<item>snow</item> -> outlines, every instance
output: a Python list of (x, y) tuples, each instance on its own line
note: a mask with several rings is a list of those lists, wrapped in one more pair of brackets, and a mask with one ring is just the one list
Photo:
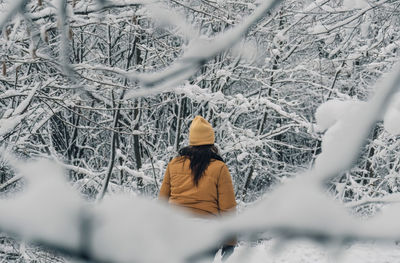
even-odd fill
[(57, 12), (56, 8), (53, 8), (55, 7), (51, 5), (44, 7), (44, 8), (32, 13), (32, 15), (31, 13), (32, 19), (36, 19), (43, 18), (49, 16), (49, 17), (55, 15)]
[(240, 162), (244, 160), (249, 154), (247, 152), (243, 152), (237, 156), (237, 160)]
[(368, 20), (364, 22), (360, 25), (360, 32), (362, 37), (365, 38), (368, 36), (369, 31), (371, 22)]
[(42, 40), (42, 41), (46, 41), (47, 28), (46, 25), (42, 25), (40, 28), (40, 36)]
[(394, 50), (398, 49), (400, 45), (400, 41), (396, 41), (395, 43), (392, 43), (388, 45), (384, 48), (385, 53), (389, 54), (393, 54), (394, 52)]
[[(19, 104), (14, 110), (8, 109), (6, 111), (3, 115), (3, 116), (0, 120), (0, 138), (10, 132), (17, 127), (20, 122), (30, 113), (25, 111), (26, 110), (31, 102), (31, 101), (39, 86), (40, 85), (36, 85), (29, 93), (27, 97), (21, 102)], [(6, 96), (11, 96), (16, 94), (12, 92), (7, 92), (3, 95)]]
[(249, 10), (253, 10), (257, 8), (257, 6), (256, 5), (252, 3), (248, 3), (247, 5)]
[[(237, 226), (245, 232), (257, 229), (260, 231), (268, 229), (272, 233), (275, 231), (279, 232), (279, 229), (286, 229), (290, 234), (299, 233), (324, 233), (328, 235), (335, 236), (357, 234), (363, 227), (357, 227), (357, 220), (349, 215), (347, 211), (338, 203), (329, 198), (315, 182), (312, 177), (304, 175), (299, 176), (295, 179), (278, 188), (244, 213), (238, 215), (237, 219), (233, 219), (233, 225)], [(232, 223), (227, 226), (231, 227)]]
[(382, 212), (376, 216), (370, 219), (368, 223), (371, 228), (367, 231), (372, 235), (376, 235), (385, 236), (391, 238), (394, 240), (398, 240), (398, 231), (393, 229), (398, 229), (398, 224), (394, 218), (399, 218), (400, 214), (400, 205), (398, 202), (398, 195), (397, 197), (397, 203), (393, 204), (389, 206), (385, 206), (382, 210)]
[(147, 176), (146, 176), (144, 172), (139, 170), (139, 171), (130, 168), (125, 165), (121, 165), (123, 166), (118, 166), (116, 167), (120, 170), (126, 171), (125, 172), (134, 177), (141, 178), (146, 182), (151, 182), (155, 180), (151, 178)]
[(354, 60), (358, 59), (362, 57), (362, 54), (361, 54), (357, 52), (353, 53), (349, 55), (348, 54), (348, 59), (350, 60)]
[[(345, 25), (349, 26), (349, 25), (357, 23), (356, 20), (360, 15), (365, 13), (373, 8), (369, 4), (364, 2), (364, 0), (346, 0), (344, 5), (340, 8), (338, 10), (343, 9), (340, 11), (345, 11), (354, 10), (355, 6), (357, 8), (363, 8), (360, 10), (352, 16), (349, 17), (334, 24), (327, 27), (326, 32), (329, 32), (333, 30), (341, 27)], [(383, 3), (387, 1), (386, 0), (383, 0), (375, 2), (374, 6), (378, 6)], [(379, 34), (378, 37), (376, 38), (379, 38)]]
[(334, 173), (341, 171), (352, 165), (352, 161), (359, 149), (359, 145), (362, 139), (367, 135), (369, 128), (367, 124), (370, 117), (368, 114), (368, 108), (364, 105), (359, 105), (342, 115), (340, 120), (336, 121), (334, 125), (329, 128), (324, 134), (321, 146), (322, 152), (317, 158), (315, 164), (315, 169), (320, 172), (321, 176), (333, 176)]
[(315, 114), (318, 130), (322, 131), (326, 130), (332, 126), (340, 119), (346, 114), (353, 109), (359, 107), (362, 102), (358, 101), (342, 101), (334, 99), (335, 100), (330, 100), (320, 105), (317, 109)]
[[(100, 215), (102, 220), (97, 226), (94, 234), (92, 247), (101, 258), (112, 259), (121, 262), (182, 262), (184, 258), (190, 256), (193, 251), (210, 246), (209, 241), (217, 238), (217, 233), (213, 232), (216, 228), (208, 221), (192, 219), (188, 217), (182, 216), (182, 212), (172, 210), (155, 202), (138, 198), (133, 199), (122, 196), (107, 199), (94, 209), (93, 213)], [(135, 209), (127, 210), (128, 206)]]
[(219, 6), (224, 6), (226, 4), (227, 0), (218, 0), (216, 1)]
[(327, 102), (319, 107), (316, 117), (317, 121), (317, 125), (323, 129), (327, 129), (323, 137), (321, 146), (322, 152), (317, 156), (314, 169), (312, 173), (323, 180), (336, 175), (341, 172), (352, 167), (365, 140), (375, 122), (381, 119), (386, 110), (392, 96), (397, 90), (400, 83), (400, 62), (393, 67), (392, 72), (384, 75), (375, 85), (376, 94), (367, 102)]
[(385, 115), (384, 120), (384, 127), (386, 131), (393, 135), (400, 135), (400, 110), (394, 107), (391, 107)]
[(175, 94), (184, 94), (189, 98), (194, 101), (199, 102), (205, 101), (209, 102), (213, 104), (218, 104), (225, 103), (225, 96), (221, 93), (214, 93), (209, 90), (200, 88), (198, 85), (193, 85), (187, 82), (185, 84), (174, 89)]
[[(385, 246), (381, 246), (370, 243), (360, 243), (350, 244), (339, 251), (328, 251), (323, 247), (317, 245), (306, 240), (288, 242), (282, 247), (283, 243), (278, 240), (272, 239), (263, 242), (255, 246), (251, 247), (244, 245), (237, 247), (231, 257), (225, 263), (232, 263), (242, 262), (253, 263), (330, 263), (334, 262), (347, 263), (392, 263), (399, 262), (400, 252), (400, 247), (393, 243)], [(220, 259), (217, 256), (213, 263), (221, 263)]]
[(3, 94), (0, 94), (0, 99), (4, 99), (10, 97), (16, 96), (20, 94), (21, 93), (15, 90), (7, 90), (1, 93)]
[(280, 56), (281, 55), (279, 49), (278, 49), (274, 48), (276, 49), (271, 49), (271, 54), (275, 56)]
[(234, 46), (232, 50), (233, 54), (237, 55), (242, 60), (248, 63), (250, 63), (259, 57), (258, 47), (256, 41), (242, 41), (242, 42)]
[(26, 0), (10, 0), (6, 2), (7, 7), (0, 11), (0, 28), (3, 28), (4, 26), (8, 21), (10, 19), (18, 12), (24, 11), (23, 10), (23, 9), (28, 1)]
[(316, 25), (308, 30), (310, 34), (318, 34), (326, 32), (326, 26), (322, 25), (319, 21)]
[[(322, 143), (322, 154), (318, 156), (314, 170), (300, 175), (294, 180), (290, 180), (236, 217), (213, 222), (192, 219), (181, 211), (170, 209), (156, 202), (136, 197), (121, 195), (108, 195), (100, 204), (91, 204), (82, 200), (77, 193), (71, 190), (63, 177), (63, 171), (49, 161), (21, 162), (14, 168), (27, 179), (26, 190), (12, 199), (0, 201), (0, 225), (6, 231), (16, 233), (29, 240), (41, 240), (76, 249), (86, 244), (81, 240), (88, 239), (92, 254), (104, 260), (127, 262), (182, 262), (194, 253), (215, 246), (222, 238), (237, 232), (246, 236), (268, 231), (276, 238), (252, 249), (255, 253), (246, 254), (245, 246), (239, 247), (231, 260), (244, 263), (241, 253), (255, 262), (270, 260), (274, 262), (324, 262), (326, 254), (312, 245), (295, 244), (292, 253), (288, 245), (286, 253), (280, 256), (272, 257), (268, 246), (275, 247), (274, 241), (285, 243), (289, 239), (304, 236), (320, 242), (326, 240), (340, 244), (349, 239), (397, 239), (400, 235), (398, 228), (398, 219), (400, 215), (400, 206), (387, 207), (382, 214), (368, 221), (362, 221), (350, 215), (344, 206), (332, 200), (321, 188), (319, 183), (352, 166), (362, 143), (375, 121), (382, 119), (385, 106), (399, 80), (395, 78), (376, 88), (377, 95), (369, 102), (330, 100), (317, 109), (316, 117), (319, 130), (325, 132)], [(263, 6), (244, 23), (213, 40), (205, 39), (188, 46), (188, 50), (181, 60), (163, 72), (146, 75), (131, 73), (131, 77), (137, 79), (158, 91), (165, 91), (159, 83), (166, 82), (172, 86), (195, 72), (196, 66), (236, 43), (270, 6), (271, 1), (259, 2)], [(226, 103), (227, 107), (247, 112), (261, 105), (278, 112), (280, 116), (293, 120), (300, 127), (314, 128), (303, 116), (288, 112), (285, 103), (267, 98), (255, 100), (242, 95), (226, 96), (221, 92), (213, 93), (209, 90), (187, 83), (174, 90), (177, 94), (183, 94), (197, 102), (208, 101), (212, 105)], [(0, 121), (0, 136), (14, 129), (22, 120), (36, 90), (32, 89), (29, 95), (15, 110), (8, 110)], [(244, 151), (236, 157), (238, 161), (244, 161), (250, 154), (242, 148), (259, 146), (266, 143), (249, 130), (243, 130), (235, 134), (241, 143), (226, 145)], [(395, 134), (400, 132), (399, 116), (400, 108), (396, 100), (384, 116), (385, 130)], [(380, 261), (369, 253), (375, 246), (361, 244), (350, 263), (362, 259)], [(89, 169), (68, 166), (72, 170), (88, 175), (81, 183), (90, 184), (96, 177), (100, 180), (104, 173), (95, 173)], [(134, 171), (126, 165), (116, 166), (131, 175), (153, 181), (152, 177), (146, 177), (143, 171)], [(165, 22), (177, 26), (187, 26), (161, 10), (155, 10), (162, 15)], [(217, 77), (226, 78), (231, 73), (227, 70), (221, 70), (216, 73)], [(284, 41), (286, 35), (281, 30), (275, 40)], [(365, 1), (355, 1), (356, 5), (367, 6)], [(81, 230), (85, 219), (91, 225)], [(388, 53), (394, 48), (390, 45), (383, 49)], [(393, 263), (399, 256), (395, 253), (397, 257), (385, 258)], [(313, 32), (324, 32), (316, 25)], [(279, 55), (281, 50), (273, 49), (274, 54)], [(365, 257), (360, 256), (361, 251), (367, 252)], [(344, 5), (350, 7), (350, 1), (345, 1)], [(389, 251), (394, 252), (397, 247), (391, 247)], [(42, 126), (35, 125), (33, 132)], [(72, 101), (64, 101), (67, 106)]]
[[(9, 109), (5, 110), (5, 111), (2, 118), (5, 119), (9, 118), (13, 112), (13, 109)], [(1, 119), (0, 121), (1, 123)]]
[(140, 74), (136, 72), (128, 72), (128, 77), (132, 80), (138, 80), (147, 89), (143, 90), (131, 90), (126, 94), (125, 99), (128, 99), (137, 96), (149, 95), (149, 88), (151, 88), (152, 92), (164, 92), (180, 84), (183, 80), (187, 79), (195, 73), (202, 62), (214, 57), (218, 54), (233, 46), (247, 33), (251, 26), (263, 18), (266, 12), (278, 4), (282, 0), (272, 0), (268, 1), (265, 1), (249, 16), (244, 19), (243, 22), (223, 33), (218, 35), (213, 40), (206, 40), (201, 38), (201, 36), (195, 41), (191, 41), (189, 46), (182, 57), (166, 69), (162, 71), (154, 73)]
[(39, 88), (39, 84), (37, 84), (29, 93), (27, 97), (16, 107), (13, 113), (13, 116), (19, 115), (23, 113), (28, 107), (31, 102), (32, 99), (34, 95), (38, 89)]
[(12, 116), (8, 118), (0, 119), (0, 138), (13, 130), (26, 116), (26, 114), (21, 114), (23, 115)]
[(68, 247), (76, 247), (79, 240), (79, 228), (75, 227), (78, 225), (82, 204), (78, 195), (67, 184), (62, 171), (59, 167), (50, 161), (42, 160), (34, 162), (28, 162), (18, 166), (17, 171), (24, 176), (27, 181), (27, 188), (24, 194), (18, 196), (13, 199), (4, 200), (0, 200), (0, 213), (3, 215), (0, 218), (0, 223), (4, 229), (9, 230), (15, 233), (21, 233), (23, 237), (29, 240), (45, 240), (48, 242), (56, 244), (62, 244)]
[(282, 30), (278, 31), (278, 32), (274, 38), (274, 42), (277, 43), (278, 43), (277, 40), (279, 40), (281, 42), (285, 42), (289, 41), (289, 37), (286, 33), (288, 32), (285, 30)]
[(124, 195), (118, 195), (106, 196), (103, 202), (96, 205), (85, 202), (79, 196), (68, 184), (65, 179), (63, 170), (51, 161), (42, 160), (28, 162), (14, 161), (14, 167), (21, 174), (25, 176), (27, 183), (25, 191), (17, 195), (14, 199), (0, 200), (0, 211), (3, 216), (0, 219), (2, 230), (20, 235), (29, 241), (36, 241), (49, 243), (77, 251), (79, 246), (85, 246), (90, 244), (90, 251), (98, 258), (115, 262), (182, 262), (197, 251), (206, 250), (217, 246), (217, 242), (220, 238), (220, 231), (217, 224), (213, 221), (194, 219), (181, 210), (173, 209), (155, 201)]
[(192, 41), (197, 41), (198, 33), (192, 28), (190, 23), (187, 23), (185, 18), (176, 12), (171, 11), (167, 6), (160, 4), (153, 3), (145, 6), (148, 15), (149, 15), (153, 18), (162, 26), (172, 25), (179, 29), (187, 39), (195, 39)]
[(221, 69), (216, 72), (216, 76), (217, 78), (224, 77), (230, 77), (232, 73), (229, 71), (222, 69)]
[[(396, 240), (400, 235), (398, 227), (398, 219), (400, 215), (400, 206), (388, 206), (381, 215), (366, 221), (353, 217), (344, 206), (335, 201), (325, 193), (314, 177), (309, 174), (304, 174), (290, 180), (238, 215), (225, 217), (218, 220), (193, 219), (182, 210), (166, 206), (162, 203), (129, 195), (108, 195), (101, 203), (93, 204), (85, 202), (66, 182), (63, 171), (58, 165), (46, 160), (28, 162), (16, 161), (12, 164), (19, 174), (24, 175), (27, 181), (26, 190), (12, 199), (0, 200), (0, 224), (6, 232), (17, 233), (29, 241), (43, 241), (77, 251), (78, 247), (84, 248), (90, 246), (90, 253), (102, 261), (125, 262), (184, 262), (191, 256), (212, 249), (235, 233), (248, 237), (255, 234), (266, 233), (277, 241), (305, 237), (314, 240), (325, 240), (328, 249), (355, 239), (366, 240), (376, 239), (385, 241)], [(230, 260), (232, 262), (241, 262), (243, 248), (239, 247)], [(258, 253), (244, 254), (256, 262), (261, 257)], [(323, 253), (312, 253), (312, 260), (323, 259)], [(284, 253), (284, 257), (292, 254)], [(263, 251), (259, 245), (258, 250)]]
[(367, 1), (363, 0), (344, 0), (343, 2), (343, 6), (344, 10), (362, 9), (368, 7), (369, 7), (369, 5)]

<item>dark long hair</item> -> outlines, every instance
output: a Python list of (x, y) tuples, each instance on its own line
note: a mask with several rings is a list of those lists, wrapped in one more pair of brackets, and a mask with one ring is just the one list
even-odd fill
[(197, 186), (199, 181), (212, 160), (212, 159), (217, 160), (224, 161), (218, 152), (218, 148), (214, 145), (202, 145), (200, 146), (188, 146), (183, 148), (179, 150), (179, 155), (186, 158), (190, 159), (190, 168), (192, 172), (194, 185)]

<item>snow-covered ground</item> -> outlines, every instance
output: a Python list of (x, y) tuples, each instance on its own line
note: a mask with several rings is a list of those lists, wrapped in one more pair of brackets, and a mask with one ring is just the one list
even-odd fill
[[(225, 263), (233, 263), (241, 262), (250, 263), (337, 263), (396, 263), (400, 262), (400, 245), (391, 244), (385, 245), (380, 245), (369, 243), (358, 243), (341, 249), (335, 248), (328, 249), (310, 242), (302, 241), (293, 241), (283, 247), (279, 245), (278, 247), (274, 241), (267, 241), (262, 244), (252, 247), (240, 246), (236, 248), (234, 254)], [(221, 263), (217, 255), (213, 263)]]

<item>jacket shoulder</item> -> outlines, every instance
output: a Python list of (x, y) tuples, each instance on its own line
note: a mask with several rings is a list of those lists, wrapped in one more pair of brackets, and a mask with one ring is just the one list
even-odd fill
[(175, 157), (170, 161), (173, 162), (180, 162), (188, 158), (184, 156), (177, 156)]
[[(213, 159), (212, 159), (209, 165), (209, 168), (217, 170), (216, 169), (220, 170), (225, 167), (227, 168), (225, 162), (219, 160)], [(186, 161), (189, 161), (190, 164), (190, 160), (186, 157), (182, 156), (177, 156), (170, 161), (168, 165), (171, 167), (177, 165), (177, 164), (181, 164)]]
[(168, 164), (170, 166), (176, 165), (176, 164), (184, 162), (186, 158), (181, 156), (176, 156), (178, 157), (174, 157)]
[(218, 160), (212, 160), (210, 163), (210, 167), (214, 168), (212, 169), (216, 169), (220, 170), (224, 168), (227, 168), (227, 164), (226, 166), (225, 162)]

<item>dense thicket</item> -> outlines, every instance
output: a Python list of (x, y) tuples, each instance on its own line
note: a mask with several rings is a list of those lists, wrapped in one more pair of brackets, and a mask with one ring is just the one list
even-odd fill
[[(315, 127), (314, 112), (321, 103), (334, 98), (345, 100), (365, 100), (370, 93), (371, 84), (398, 59), (400, 53), (399, 12), (400, 1), (286, 1), (251, 28), (248, 34), (233, 47), (204, 62), (198, 70), (183, 82), (164, 85), (168, 77), (153, 76), (149, 84), (132, 77), (131, 72), (156, 72), (173, 67), (182, 55), (192, 50), (193, 43), (210, 40), (236, 26), (260, 4), (253, 1), (169, 1), (160, 6), (143, 6), (134, 1), (107, 3), (101, 10), (91, 1), (60, 1), (58, 7), (53, 1), (28, 1), (23, 12), (16, 13), (4, 24), (0, 41), (0, 57), (2, 72), (0, 79), (0, 145), (24, 158), (47, 156), (63, 164), (68, 171), (71, 182), (90, 199), (101, 194), (105, 176), (111, 176), (108, 191), (130, 191), (155, 196), (167, 163), (187, 141), (187, 130), (194, 115), (203, 115), (215, 127), (218, 146), (227, 162), (234, 180), (237, 198), (246, 201), (255, 200), (272, 185), (310, 166), (320, 149), (320, 132)], [(342, 199), (349, 201), (362, 197), (397, 192), (398, 155), (399, 145), (397, 138), (387, 134), (378, 124), (356, 168), (334, 180), (331, 189)], [(4, 161), (0, 168), (0, 191), (12, 188), (14, 174)], [(6, 3), (2, 3), (2, 9), (8, 11)]]

